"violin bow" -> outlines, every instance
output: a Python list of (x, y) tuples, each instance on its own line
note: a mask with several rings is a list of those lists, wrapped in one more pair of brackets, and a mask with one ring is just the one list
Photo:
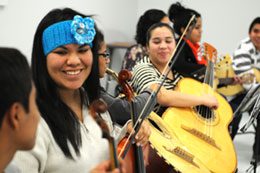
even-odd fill
[[(121, 152), (119, 153), (119, 157), (121, 157), (123, 153), (128, 151), (123, 151), (128, 148), (131, 148), (126, 145), (130, 145), (128, 143), (133, 142), (135, 136), (138, 132), (140, 128), (142, 123), (147, 116), (151, 113), (153, 108), (155, 105), (156, 104), (155, 99), (160, 89), (164, 83), (171, 69), (175, 63), (181, 51), (184, 46), (184, 42), (181, 43), (183, 43), (180, 48), (178, 52), (176, 54), (176, 51), (178, 48), (184, 36), (188, 30), (192, 23), (195, 19), (195, 15), (192, 15), (192, 16), (189, 21), (176, 46), (174, 50), (171, 55), (172, 58), (170, 59), (169, 60), (165, 66), (161, 75), (159, 79), (161, 81), (160, 85), (156, 87), (155, 91), (152, 91), (152, 92), (147, 101), (145, 105), (137, 119), (133, 127), (133, 129), (129, 135), (124, 146), (122, 148)], [(172, 62), (170, 65), (171, 60)], [(195, 22), (194, 22), (195, 24), (197, 23)]]
[[(120, 85), (121, 85), (123, 89), (123, 93), (124, 93), (127, 99), (130, 104), (131, 114), (132, 123), (134, 124), (136, 121), (136, 112), (135, 110), (133, 98), (134, 98), (134, 92), (132, 88), (128, 83), (127, 80), (131, 79), (131, 74), (129, 71), (125, 70), (121, 70), (118, 76), (118, 81)], [(135, 160), (134, 158), (135, 166), (135, 172), (138, 173), (144, 173), (146, 172), (144, 164), (142, 148), (132, 143), (133, 142), (129, 143), (128, 144), (129, 140), (126, 140), (126, 142), (123, 146), (121, 153), (123, 149), (124, 150), (124, 154), (123, 155), (119, 155), (119, 157), (125, 158), (126, 155), (129, 150), (131, 145), (134, 145), (134, 150)], [(127, 143), (128, 143), (127, 148), (125, 148), (126, 144)], [(132, 141), (131, 139), (130, 141)]]

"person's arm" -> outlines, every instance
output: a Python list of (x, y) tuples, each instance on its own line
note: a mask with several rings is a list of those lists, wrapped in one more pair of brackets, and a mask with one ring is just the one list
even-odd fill
[[(207, 95), (199, 96), (191, 95), (178, 92), (170, 89), (168, 90), (164, 87), (162, 87), (159, 92), (157, 96), (157, 101), (160, 105), (170, 107), (168, 106), (183, 107), (188, 107), (200, 105), (203, 105), (211, 107), (218, 107), (218, 103), (215, 97)], [(133, 74), (132, 81), (133, 79), (132, 84), (137, 91), (142, 91), (146, 88), (152, 85), (157, 85), (154, 83), (160, 83), (158, 75), (155, 73), (151, 66), (147, 65), (143, 64), (145, 65), (140, 65), (135, 68)]]
[[(234, 51), (232, 62), (232, 66), (236, 75), (239, 76), (240, 76), (247, 73), (252, 73), (253, 75), (252, 64), (253, 64), (252, 61), (251, 55), (249, 51), (250, 43), (244, 43), (244, 41), (242, 41), (237, 50)], [(248, 90), (251, 88), (252, 84), (242, 84), (243, 87), (247, 90)]]
[(163, 87), (162, 87), (159, 92), (157, 96), (158, 103), (161, 105), (169, 107), (171, 106), (178, 107), (190, 107), (194, 106), (203, 105), (207, 106), (211, 108), (216, 108), (218, 107), (218, 103), (215, 97), (210, 95), (197, 96), (188, 94), (181, 93), (177, 91), (172, 90), (168, 90)]
[[(115, 122), (122, 126), (129, 120), (131, 119), (131, 110), (129, 101), (124, 97), (122, 98), (115, 98), (103, 90), (101, 96), (104, 101), (108, 104), (108, 111), (110, 114), (113, 122)], [(134, 105), (136, 112), (137, 116), (138, 115), (140, 114), (150, 95), (152, 91), (148, 88), (143, 91), (138, 95), (135, 97), (134, 98)]]

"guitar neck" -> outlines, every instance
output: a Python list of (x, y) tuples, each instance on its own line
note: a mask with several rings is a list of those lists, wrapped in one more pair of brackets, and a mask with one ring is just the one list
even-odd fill
[(229, 85), (233, 83), (234, 82), (234, 78), (220, 78), (218, 79), (219, 81), (219, 85)]

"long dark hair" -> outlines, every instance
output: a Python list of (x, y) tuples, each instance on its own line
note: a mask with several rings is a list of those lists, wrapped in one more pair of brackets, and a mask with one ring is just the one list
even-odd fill
[[(80, 154), (79, 149), (82, 143), (81, 139), (80, 126), (79, 120), (75, 114), (61, 99), (57, 89), (57, 85), (52, 79), (48, 73), (47, 69), (46, 58), (43, 52), (42, 39), (42, 35), (44, 30), (49, 26), (55, 23), (62, 21), (68, 20), (72, 20), (75, 15), (80, 15), (85, 18), (87, 16), (80, 13), (69, 8), (64, 9), (55, 9), (51, 11), (42, 19), (37, 28), (34, 38), (32, 54), (32, 68), (33, 78), (37, 91), (37, 104), (41, 113), (41, 115), (47, 123), (53, 135), (55, 140), (63, 152), (66, 157), (72, 158), (71, 152), (69, 149), (68, 142), (70, 142), (76, 153), (78, 156)], [(99, 83), (98, 72), (97, 59), (93, 58), (92, 70), (88, 78), (84, 84), (85, 91), (81, 91), (81, 96), (84, 101), (85, 99), (84, 105), (87, 99), (89, 103), (91, 102), (99, 97), (99, 90), (97, 90)], [(92, 43), (95, 44), (95, 39)]]
[(187, 25), (189, 21), (193, 14), (194, 16), (195, 14), (196, 19), (199, 18), (201, 18), (201, 14), (196, 11), (192, 9), (186, 8), (179, 2), (175, 2), (177, 3), (172, 4), (169, 9), (168, 11), (168, 15), (170, 19), (173, 23), (174, 28), (175, 32), (179, 35), (182, 35), (181, 28), (185, 28)]
[(146, 34), (149, 28), (154, 24), (160, 22), (163, 18), (167, 16), (167, 14), (161, 10), (155, 9), (152, 9), (148, 10), (141, 16), (140, 17), (136, 27), (136, 32), (135, 39), (137, 43), (143, 45), (141, 46), (146, 46)]
[[(104, 35), (101, 30), (96, 29), (96, 34), (94, 40), (95, 43), (92, 48), (93, 58), (94, 58), (98, 60), (99, 56), (98, 57), (98, 53), (101, 48), (102, 41), (103, 43), (104, 41)], [(98, 65), (97, 63), (99, 69), (99, 61), (97, 61)], [(99, 75), (99, 71), (97, 74)]]

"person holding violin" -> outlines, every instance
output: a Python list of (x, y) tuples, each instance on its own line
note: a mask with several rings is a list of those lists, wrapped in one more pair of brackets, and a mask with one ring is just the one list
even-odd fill
[[(124, 98), (126, 97), (120, 98), (116, 98), (107, 93), (103, 87), (101, 87), (101, 97), (108, 105), (108, 110), (110, 114), (113, 121), (120, 125), (124, 125), (125, 123), (131, 119), (130, 103)], [(93, 53), (97, 52), (98, 59), (99, 77), (102, 78), (105, 76), (108, 67), (106, 66), (108, 65), (110, 61), (109, 57), (110, 55), (108, 52), (106, 42), (105, 42), (103, 33), (101, 31), (97, 31), (96, 33), (96, 37), (97, 43), (93, 48)], [(152, 91), (150, 88), (148, 88), (134, 98), (134, 105), (136, 110), (136, 114), (138, 115), (147, 101)], [(148, 125), (144, 121), (144, 127), (141, 128), (141, 131), (144, 130), (144, 134), (147, 134), (146, 137), (149, 137), (150, 131), (150, 129)]]
[[(127, 129), (131, 129), (131, 123), (128, 123), (120, 129), (115, 129), (109, 113), (104, 109), (105, 103), (101, 105), (103, 109), (99, 110), (94, 106), (100, 98), (100, 85), (98, 73), (98, 60), (93, 55), (92, 47), (97, 43), (95, 36), (97, 28), (94, 21), (91, 16), (87, 16), (69, 8), (62, 9), (53, 9), (42, 19), (37, 28), (34, 38), (32, 57), (32, 68), (33, 78), (37, 91), (37, 102), (41, 115), (40, 123), (38, 127), (35, 147), (31, 151), (23, 152), (18, 152), (15, 156), (14, 160), (22, 172), (31, 172), (29, 173), (44, 172), (68, 173), (75, 172), (79, 173), (94, 172), (120, 172), (116, 169), (108, 170), (112, 163), (105, 160), (109, 160), (109, 149), (108, 141), (101, 136), (104, 135), (104, 126), (99, 127), (100, 120), (104, 121), (110, 134), (115, 134), (115, 139), (126, 133)], [(125, 173), (124, 166), (121, 172)]]
[[(101, 89), (101, 96), (108, 104), (108, 110), (110, 114), (113, 121), (119, 124), (124, 123), (129, 120), (131, 115), (130, 111), (131, 107), (129, 103), (124, 96), (120, 98), (115, 98), (107, 93), (103, 87)], [(146, 173), (156, 172), (155, 168), (165, 173), (167, 172), (164, 170), (170, 170), (171, 168), (162, 158), (158, 156), (154, 149), (149, 146), (142, 144), (143, 147), (144, 163), (146, 166)], [(104, 78), (107, 68), (107, 66), (110, 62), (106, 44), (104, 40), (104, 36), (101, 31), (97, 31), (96, 39), (99, 40), (97, 46), (99, 70), (99, 74), (100, 78)], [(150, 86), (139, 94), (134, 97), (134, 106), (136, 110), (136, 114), (138, 115), (141, 113), (142, 109), (145, 105), (151, 93), (155, 86)], [(143, 134), (148, 133), (150, 136), (151, 131), (149, 126), (145, 120), (142, 125), (140, 130), (145, 132)], [(125, 109), (121, 109), (122, 106)]]
[(137, 23), (136, 30), (135, 38), (136, 44), (128, 48), (125, 54), (122, 64), (122, 69), (126, 69), (132, 72), (132, 68), (135, 66), (136, 62), (140, 61), (146, 54), (147, 56), (146, 43), (146, 33), (150, 26), (158, 22), (166, 23), (170, 24), (170, 20), (165, 12), (161, 10), (157, 9), (150, 9), (146, 11), (140, 17)]
[[(147, 33), (147, 44), (148, 56), (144, 57), (142, 62), (140, 62), (135, 66), (133, 70), (133, 74), (131, 84), (136, 92), (139, 93), (147, 87), (154, 83), (161, 83), (159, 80), (165, 68), (169, 68), (167, 65), (171, 58), (173, 52), (176, 46), (174, 35), (174, 31), (168, 24), (160, 23), (156, 23), (150, 27)], [(180, 74), (174, 71), (170, 70), (165, 82), (159, 92), (157, 96), (157, 100), (158, 104), (154, 109), (157, 114), (162, 115), (163, 111), (168, 107), (172, 106), (179, 107), (188, 107), (200, 105), (204, 105), (209, 107), (214, 108), (218, 107), (218, 103), (215, 97), (209, 95), (197, 96), (185, 94), (174, 90), (174, 89), (178, 82), (182, 77)]]

